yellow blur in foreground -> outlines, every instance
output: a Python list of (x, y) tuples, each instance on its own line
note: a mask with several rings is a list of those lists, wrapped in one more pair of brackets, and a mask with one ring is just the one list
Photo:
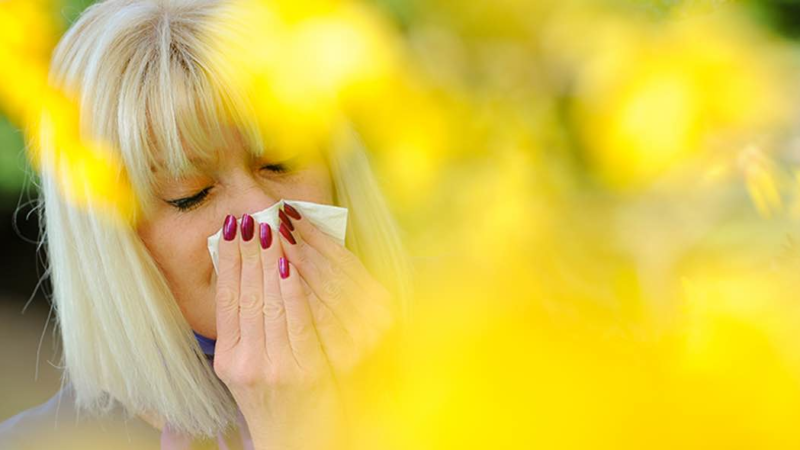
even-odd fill
[(631, 18), (609, 17), (607, 12), (591, 14), (592, 9), (565, 18), (559, 36), (584, 28), (596, 30), (591, 42), (576, 42), (579, 32), (553, 48), (577, 60), (576, 101), (574, 112), (589, 159), (599, 177), (614, 188), (625, 190), (639, 189), (667, 177), (693, 159), (708, 165), (711, 159), (732, 160), (751, 143), (761, 141), (764, 136), (790, 124), (794, 108), (791, 102), (796, 92), (793, 81), (794, 71), (787, 46), (736, 14), (722, 9), (716, 14), (685, 12), (671, 20), (657, 22)]
[(107, 144), (98, 140), (81, 136), (78, 106), (73, 96), (50, 87), (47, 81), (47, 69), (50, 47), (55, 44), (58, 26), (54, 21), (54, 11), (59, 4), (48, 0), (32, 1), (9, 0), (0, 5), (0, 57), (6, 68), (0, 76), (0, 110), (20, 128), (26, 131), (28, 142), (28, 155), (34, 170), (54, 172), (59, 189), (68, 200), (81, 207), (94, 204), (99, 210), (121, 215), (129, 220), (133, 215), (136, 204), (132, 189), (127, 182), (121, 163)]

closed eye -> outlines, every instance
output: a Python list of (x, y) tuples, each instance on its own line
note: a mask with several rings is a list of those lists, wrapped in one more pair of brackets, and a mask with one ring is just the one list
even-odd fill
[(289, 171), (289, 168), (287, 163), (283, 162), (284, 163), (278, 163), (262, 166), (262, 169), (265, 169), (273, 172), (280, 173), (284, 173)]
[[(191, 196), (172, 200), (167, 200), (168, 203), (182, 212), (188, 211), (200, 205), (206, 198), (209, 194), (213, 186), (209, 186)], [(262, 170), (268, 170), (275, 173), (286, 173), (291, 171), (291, 165), (289, 161), (284, 162), (269, 164), (261, 167)]]
[(304, 163), (303, 154), (298, 154), (282, 161), (264, 165), (260, 167), (263, 170), (268, 170), (274, 173), (286, 173), (293, 172), (303, 167)]
[(178, 199), (170, 200), (166, 202), (183, 212), (188, 211), (200, 205), (202, 202), (208, 195), (212, 188), (212, 186), (210, 186), (193, 195), (192, 196)]

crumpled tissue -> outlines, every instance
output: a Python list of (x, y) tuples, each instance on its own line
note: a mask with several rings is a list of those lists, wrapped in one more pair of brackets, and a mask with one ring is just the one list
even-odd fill
[[(298, 210), (304, 220), (308, 220), (321, 231), (329, 235), (341, 245), (345, 244), (348, 208), (303, 201), (281, 199), (270, 207), (261, 211), (250, 214), (257, 223), (267, 223), (271, 226), (274, 240), (279, 238), (276, 234), (280, 225), (280, 219), (278, 215), (279, 210), (285, 202)], [(219, 242), (222, 236), (222, 227), (218, 232), (208, 238), (208, 248), (215, 270), (218, 274), (218, 252)], [(237, 218), (237, 226), (239, 226), (241, 218)], [(256, 239), (258, 235), (258, 229), (256, 229)]]

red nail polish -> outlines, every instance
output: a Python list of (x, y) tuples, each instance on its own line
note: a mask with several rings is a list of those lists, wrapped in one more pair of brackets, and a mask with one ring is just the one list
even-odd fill
[(241, 221), (241, 234), (242, 238), (245, 242), (249, 241), (253, 238), (254, 232), (254, 222), (253, 217), (247, 214), (244, 214)]
[(289, 216), (297, 220), (301, 220), (301, 216), (300, 214), (295, 208), (290, 205), (286, 203), (284, 203), (284, 209)]
[(268, 249), (272, 242), (272, 233), (270, 225), (267, 223), (260, 223), (260, 241), (262, 249)]
[(289, 267), (288, 262), (285, 257), (280, 257), (279, 260), (279, 272), (282, 279), (288, 278), (289, 274)]
[(279, 217), (282, 222), (286, 224), (290, 231), (294, 231), (294, 227), (291, 221), (282, 209), (280, 210), (279, 211)]
[(236, 231), (237, 225), (235, 217), (232, 215), (227, 215), (224, 222), (223, 231), (223, 236), (226, 241), (232, 241), (236, 236)]
[(285, 223), (281, 223), (280, 228), (279, 226), (279, 231), (292, 245), (296, 244), (296, 241), (292, 234), (286, 226)]

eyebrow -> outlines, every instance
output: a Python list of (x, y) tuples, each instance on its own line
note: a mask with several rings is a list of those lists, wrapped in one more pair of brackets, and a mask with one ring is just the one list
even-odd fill
[[(187, 158), (188, 164), (188, 172), (192, 172), (198, 170), (202, 170), (203, 166), (211, 166), (217, 162), (218, 158), (205, 158), (197, 156), (192, 156), (194, 157)], [(166, 168), (165, 160), (159, 159), (154, 163), (150, 163), (150, 168), (151, 172), (156, 173), (163, 173)]]
[[(274, 152), (266, 151), (260, 155), (248, 150), (246, 156), (248, 163), (252, 164), (263, 159), (268, 155), (281, 156), (273, 163), (297, 163), (304, 160), (304, 158), (308, 156), (306, 152), (302, 151), (281, 153), (276, 151)], [(186, 176), (193, 176), (207, 174), (207, 169), (214, 166), (219, 160), (219, 153), (217, 152), (214, 158), (207, 158), (196, 156), (188, 157), (189, 166), (181, 173), (181, 177)], [(150, 170), (156, 176), (161, 178), (169, 174), (165, 166), (163, 160), (159, 160), (157, 164), (150, 164)]]

